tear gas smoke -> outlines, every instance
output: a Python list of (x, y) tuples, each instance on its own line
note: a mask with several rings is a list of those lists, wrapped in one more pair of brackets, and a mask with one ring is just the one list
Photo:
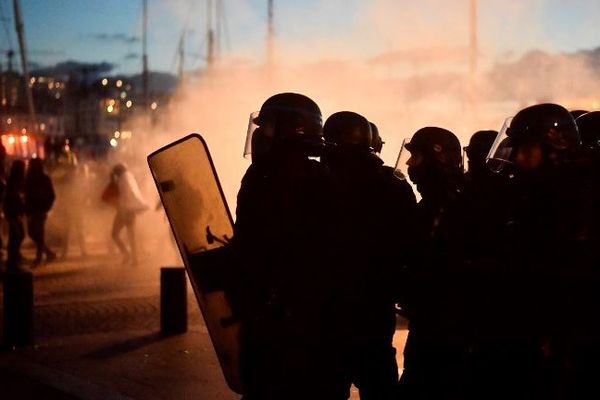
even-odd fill
[[(292, 30), (301, 25), (305, 34), (302, 40), (286, 38), (285, 32), (277, 37), (274, 64), (267, 65), (257, 58), (248, 47), (234, 51), (209, 68), (188, 73), (168, 104), (159, 104), (160, 119), (153, 127), (141, 118), (131, 126), (133, 136), (116, 157), (125, 159), (133, 169), (150, 204), (159, 201), (145, 162), (146, 155), (163, 145), (192, 132), (202, 133), (208, 144), (231, 210), (235, 214), (236, 194), (242, 177), (249, 163), (242, 155), (249, 113), (259, 109), (265, 99), (276, 92), (291, 91), (306, 94), (320, 105), (324, 118), (339, 110), (357, 111), (376, 123), (385, 142), (382, 157), (388, 166), (394, 164), (403, 139), (425, 125), (441, 126), (454, 132), (465, 145), (471, 134), (480, 129), (499, 129), (505, 119), (526, 105), (542, 101), (558, 102), (569, 108), (598, 108), (597, 54), (589, 53), (551, 55), (543, 52), (528, 53), (523, 57), (510, 60), (503, 54), (512, 49), (521, 54), (533, 42), (543, 46), (539, 32), (545, 22), (535, 12), (540, 6), (539, 1), (526, 3), (490, 1), (485, 12), (498, 14), (491, 27), (498, 28), (501, 37), (490, 38), (488, 29), (484, 29), (477, 53), (478, 71), (469, 74), (468, 40), (469, 36), (468, 1), (458, 2), (425, 1), (418, 4), (377, 0), (357, 7), (351, 27), (333, 36), (326, 35), (326, 27), (316, 27), (311, 31), (306, 21), (291, 20), (291, 15), (281, 17), (280, 27), (290, 22)], [(139, 222), (147, 237), (166, 244), (166, 226), (156, 214), (148, 211)], [(228, 11), (233, 20), (241, 23), (256, 24), (257, 14), (242, 0), (235, 0)], [(335, 13), (345, 2), (320, 2), (321, 13)], [(504, 25), (507, 18), (530, 22), (527, 28), (512, 30)], [(176, 1), (172, 7), (179, 9), (185, 5)], [(254, 30), (248, 37), (260, 37)]]

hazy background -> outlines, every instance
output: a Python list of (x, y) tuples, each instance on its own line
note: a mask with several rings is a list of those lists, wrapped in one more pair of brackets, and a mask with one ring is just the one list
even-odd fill
[[(471, 134), (480, 129), (499, 129), (504, 119), (528, 104), (547, 101), (558, 102), (569, 108), (599, 108), (600, 34), (597, 25), (600, 15), (600, 1), (525, 0), (481, 0), (477, 2), (477, 50), (474, 70), (469, 61), (471, 0), (336, 0), (274, 1), (274, 49), (271, 62), (267, 62), (267, 0), (222, 0), (216, 63), (207, 69), (206, 60), (207, 0), (148, 0), (148, 49), (150, 69), (176, 75), (179, 67), (177, 51), (180, 40), (184, 38), (184, 77), (178, 80), (169, 104), (159, 104), (161, 119), (154, 127), (141, 117), (133, 125), (134, 137), (111, 155), (111, 162), (125, 160), (133, 169), (150, 204), (158, 200), (145, 163), (146, 154), (190, 132), (200, 132), (207, 141), (233, 213), (238, 185), (249, 163), (242, 155), (249, 113), (258, 110), (265, 99), (278, 91), (297, 91), (312, 97), (321, 107), (324, 117), (343, 109), (361, 113), (378, 125), (385, 142), (382, 158), (389, 164), (394, 164), (403, 139), (425, 125), (438, 125), (454, 131), (465, 146)], [(72, 60), (87, 63), (106, 63), (105, 75), (139, 74), (141, 67), (141, 0), (22, 0), (26, 36), (33, 63), (41, 67)], [(156, 235), (160, 213), (148, 212), (140, 223), (148, 229), (147, 235)], [(11, 21), (9, 0), (0, 0), (5, 20)], [(5, 31), (4, 47), (15, 47), (15, 35)], [(36, 48), (56, 51), (36, 53)]]

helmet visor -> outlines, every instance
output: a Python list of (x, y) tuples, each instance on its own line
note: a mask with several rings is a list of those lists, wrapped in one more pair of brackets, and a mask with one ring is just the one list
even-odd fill
[(276, 122), (274, 122), (272, 113), (273, 109), (279, 112), (287, 112), (286, 118), (280, 118), (283, 122), (277, 122), (278, 142), (287, 141), (301, 145), (310, 150), (309, 153), (319, 153), (313, 155), (320, 155), (325, 142), (322, 133), (322, 126), (321, 115), (303, 112), (293, 108), (281, 108), (272, 108), (264, 112), (257, 111), (250, 114), (244, 150), (244, 158), (249, 155), (256, 156), (263, 155), (269, 151), (274, 143), (276, 126)]
[(506, 119), (493, 144), (487, 157), (486, 162), (487, 165), (490, 170), (496, 173), (500, 173), (508, 166), (514, 164), (514, 147), (510, 138), (507, 134), (513, 119), (512, 117)]
[(410, 138), (404, 138), (397, 158), (394, 170), (394, 175), (400, 179), (406, 180), (408, 176), (408, 167), (407, 162), (411, 155), (408, 149), (410, 145)]
[(269, 149), (271, 145), (273, 135), (272, 128), (267, 124), (262, 124), (265, 126), (260, 126), (257, 124), (259, 116), (259, 111), (255, 111), (250, 114), (243, 156), (246, 158), (251, 155), (261, 155), (266, 153)]

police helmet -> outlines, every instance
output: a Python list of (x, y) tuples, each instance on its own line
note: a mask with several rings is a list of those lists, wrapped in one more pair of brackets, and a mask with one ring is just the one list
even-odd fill
[(587, 149), (596, 151), (600, 150), (600, 111), (592, 111), (577, 117), (576, 122), (583, 146)]
[(465, 151), (467, 155), (470, 160), (476, 159), (477, 160), (481, 159), (484, 160), (488, 154), (498, 134), (498, 131), (492, 130), (481, 130), (474, 133), (470, 138), (469, 145), (465, 147)]
[(500, 172), (504, 165), (514, 163), (518, 152), (519, 148), (533, 144), (539, 144), (545, 160), (552, 154), (552, 159), (558, 161), (565, 158), (581, 146), (581, 140), (576, 123), (571, 113), (559, 104), (545, 103), (528, 107), (520, 111), (512, 118), (506, 120), (493, 145), (487, 162), (495, 172)]
[(452, 167), (461, 168), (462, 161), (461, 152), (461, 146), (457, 137), (451, 131), (437, 127), (425, 127), (418, 130), (408, 142), (403, 146), (412, 153), (419, 152), (425, 159), (435, 161)]
[(319, 106), (310, 98), (302, 94), (286, 92), (273, 95), (264, 102), (260, 110), (251, 114), (248, 129), (244, 155), (253, 154), (253, 137), (256, 130), (260, 129), (259, 134), (265, 136), (261, 143), (270, 142), (271, 146), (267, 149), (262, 148), (261, 151), (269, 151), (271, 148), (285, 146), (303, 150), (310, 154), (319, 152), (324, 145), (322, 126), (322, 116)]
[(575, 110), (570, 110), (570, 112), (574, 119), (576, 119), (582, 115), (588, 113), (588, 111), (587, 110), (577, 109)]
[(332, 114), (326, 121), (323, 128), (323, 134), (327, 142), (333, 144), (340, 150), (347, 149), (361, 149), (367, 151), (372, 151), (371, 142), (372, 144), (372, 135), (371, 126), (368, 120), (360, 114), (349, 111), (343, 111)]

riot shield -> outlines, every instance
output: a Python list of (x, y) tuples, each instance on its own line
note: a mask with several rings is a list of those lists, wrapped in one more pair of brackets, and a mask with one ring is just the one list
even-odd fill
[(232, 275), (231, 270), (234, 261), (228, 243), (233, 234), (233, 226), (232, 219), (207, 146), (203, 138), (197, 134), (191, 134), (156, 151), (148, 156), (148, 162), (162, 202), (183, 260), (228, 386), (237, 393), (242, 393), (239, 370), (239, 322), (233, 317), (232, 310), (226, 295), (227, 281)]

